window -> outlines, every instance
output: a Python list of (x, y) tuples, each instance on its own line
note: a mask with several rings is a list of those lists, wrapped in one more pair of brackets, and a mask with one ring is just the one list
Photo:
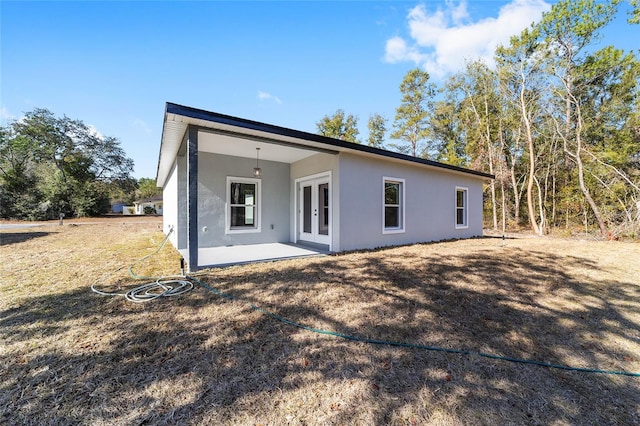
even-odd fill
[(384, 177), (383, 182), (384, 197), (383, 202), (383, 234), (404, 232), (404, 189), (405, 183), (404, 179), (399, 179)]
[(467, 201), (468, 189), (466, 188), (456, 187), (455, 216), (456, 214), (456, 228), (467, 228), (468, 226)]
[(227, 220), (226, 233), (234, 233), (260, 232), (260, 180), (247, 178), (239, 178), (227, 177)]

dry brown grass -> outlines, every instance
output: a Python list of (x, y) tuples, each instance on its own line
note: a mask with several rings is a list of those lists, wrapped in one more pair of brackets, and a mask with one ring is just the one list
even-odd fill
[[(483, 239), (438, 243), (326, 257), (249, 265), (211, 271), (200, 279), (243, 300), (230, 301), (198, 287), (186, 295), (139, 304), (93, 294), (88, 287), (98, 277), (105, 288), (122, 290), (134, 284), (124, 271), (108, 273), (154, 251), (162, 237), (157, 224), (110, 221), (105, 224), (38, 228), (0, 233), (0, 424), (427, 424), (640, 424), (640, 378), (573, 372), (456, 354), (365, 344), (294, 328), (248, 308), (249, 302), (285, 317), (311, 326), (365, 337), (476, 351), (582, 367), (640, 372), (640, 243), (580, 241), (545, 238)], [(178, 272), (178, 255), (168, 246), (135, 271), (144, 274), (172, 274)]]

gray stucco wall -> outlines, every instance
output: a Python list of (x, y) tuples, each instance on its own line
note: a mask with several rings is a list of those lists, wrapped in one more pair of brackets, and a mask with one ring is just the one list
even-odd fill
[(328, 171), (332, 171), (336, 175), (338, 171), (338, 155), (334, 155), (322, 153), (318, 153), (304, 159), (291, 164), (291, 178), (294, 179), (300, 178)]
[(255, 163), (254, 159), (227, 156), (203, 152), (199, 152), (198, 164), (198, 237), (199, 247), (213, 247), (217, 246), (282, 242), (290, 242), (290, 164), (261, 160), (259, 165), (262, 169), (261, 190), (261, 229), (260, 233), (225, 234), (225, 220), (226, 188), (227, 176), (253, 178), (252, 173)]
[[(455, 238), (465, 238), (482, 235), (482, 180), (478, 178), (420, 167), (348, 154), (341, 153), (339, 157), (340, 189), (340, 250), (347, 250), (424, 242)], [(405, 180), (405, 233), (383, 234), (383, 176)], [(468, 229), (455, 229), (455, 204), (456, 186), (468, 188)]]
[(177, 189), (178, 193), (177, 197), (178, 203), (178, 237), (177, 241), (178, 245), (177, 248), (180, 250), (187, 248), (187, 237), (188, 233), (187, 226), (187, 190), (188, 192), (187, 183), (187, 160), (185, 155), (179, 155), (176, 160), (177, 162)]
[[(334, 155), (320, 153), (292, 164), (260, 160), (264, 175), (261, 181), (261, 233), (225, 234), (225, 212), (227, 176), (250, 178), (255, 162), (251, 159), (198, 152), (198, 246), (203, 247), (297, 241), (295, 179), (330, 171), (332, 179), (332, 227), (331, 240), (332, 250), (338, 251), (406, 244), (454, 238), (465, 238), (482, 235), (482, 179), (465, 175), (345, 153)], [(168, 224), (176, 225), (177, 235), (172, 242), (179, 249), (186, 249), (186, 157), (178, 155), (175, 167), (165, 186), (165, 210), (164, 227), (166, 233)], [(383, 234), (383, 176), (405, 179), (405, 233)], [(468, 188), (468, 228), (455, 229), (455, 191), (457, 186)]]

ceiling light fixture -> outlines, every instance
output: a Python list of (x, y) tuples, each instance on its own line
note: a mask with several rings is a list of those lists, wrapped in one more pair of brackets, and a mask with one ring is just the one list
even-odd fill
[(258, 178), (261, 177), (262, 173), (261, 169), (259, 166), (259, 153), (260, 149), (258, 146), (256, 149), (256, 166), (253, 170), (253, 173), (254, 177)]

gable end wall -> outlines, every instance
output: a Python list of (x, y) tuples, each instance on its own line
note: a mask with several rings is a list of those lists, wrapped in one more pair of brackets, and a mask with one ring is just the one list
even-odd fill
[[(457, 238), (467, 238), (482, 235), (482, 180), (461, 174), (429, 169), (422, 167), (364, 157), (352, 154), (340, 153), (339, 158), (340, 180), (340, 234), (341, 250), (349, 250), (415, 243)], [(383, 234), (383, 178), (386, 176), (405, 180), (405, 224), (403, 233)], [(455, 203), (456, 187), (468, 187), (468, 227), (464, 229), (455, 229)]]

